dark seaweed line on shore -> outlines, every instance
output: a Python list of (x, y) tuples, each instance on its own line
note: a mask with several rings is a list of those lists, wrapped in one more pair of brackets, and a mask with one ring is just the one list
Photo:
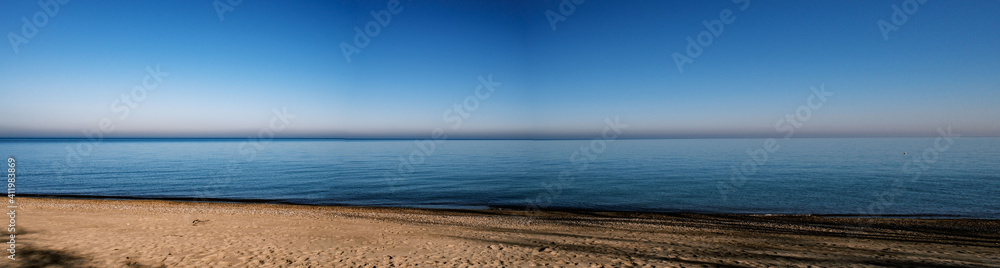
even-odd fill
[[(476, 210), (474, 209), (444, 209), (438, 208), (394, 206), (372, 206), (345, 204), (315, 204), (295, 202), (277, 199), (240, 199), (218, 198), (170, 197), (113, 196), (103, 195), (65, 195), (43, 194), (19, 194), (18, 197), (24, 197), (68, 199), (125, 200), (153, 200), (187, 202), (226, 203), (251, 204), (277, 204), (288, 205), (344, 207), (374, 207), (397, 208), (413, 208), (435, 210)], [(923, 218), (946, 219), (981, 219), (996, 220), (993, 218), (985, 218), (946, 214), (883, 214), (877, 215), (855, 214), (791, 214), (769, 213), (718, 213), (699, 211), (652, 211), (630, 210), (599, 210), (568, 207), (550, 207), (540, 211), (563, 212), (615, 212), (624, 213), (659, 214), (669, 215), (678, 214), (730, 215), (777, 216), (809, 216), (839, 218)], [(525, 207), (513, 206), (489, 206), (489, 210), (526, 210)]]

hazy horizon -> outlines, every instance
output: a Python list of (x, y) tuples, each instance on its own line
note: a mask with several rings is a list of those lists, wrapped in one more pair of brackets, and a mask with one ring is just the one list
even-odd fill
[[(347, 141), (386, 140), (390, 141), (397, 140), (429, 140), (428, 136), (374, 136), (352, 137), (312, 136), (286, 136), (270, 138), (265, 137), (261, 140), (343, 140)], [(599, 137), (594, 135), (588, 136), (570, 136), (566, 135), (545, 137), (525, 136), (470, 136), (448, 137), (447, 140), (537, 140), (541, 141), (550, 140), (590, 140)], [(752, 139), (783, 138), (779, 135), (738, 136), (699, 135), (695, 136), (639, 136), (618, 138), (614, 140), (640, 140), (707, 139)], [(166, 140), (174, 139), (181, 140), (195, 140), (199, 139), (214, 140), (246, 140), (248, 136), (113, 136), (104, 136), (97, 140), (139, 140), (146, 139), (155, 140), (159, 139)], [(892, 138), (935, 138), (941, 136), (935, 132), (934, 134), (903, 136), (877, 135), (864, 136), (802, 135), (797, 135), (788, 139), (869, 139)], [(0, 140), (92, 140), (96, 139), (81, 135), (79, 136), (68, 136), (0, 137)], [(1000, 136), (973, 136), (959, 135), (964, 138), (996, 138)], [(258, 139), (252, 136), (248, 138)]]

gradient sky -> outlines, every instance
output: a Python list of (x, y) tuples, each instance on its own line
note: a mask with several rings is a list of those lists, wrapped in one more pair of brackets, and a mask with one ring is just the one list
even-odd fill
[[(387, 1), (278, 1), (245, 0), (220, 18), (211, 1), (69, 1), (15, 52), (9, 36), (22, 34), (23, 20), (43, 11), (36, 1), (0, 0), (0, 29), (6, 38), (0, 45), (0, 137), (83, 137), (82, 131), (96, 129), (102, 118), (108, 118), (116, 128), (105, 137), (245, 137), (267, 128), (276, 107), (296, 116), (277, 137), (386, 138), (427, 138), (434, 128), (445, 128), (450, 138), (589, 138), (599, 136), (606, 118), (618, 118), (628, 126), (622, 138), (781, 136), (774, 124), (806, 102), (811, 87), (823, 85), (834, 94), (796, 133), (796, 137), (843, 136), (934, 136), (938, 127), (950, 127), (963, 136), (1000, 136), (1000, 1), (928, 1), (884, 39), (877, 22), (890, 19), (894, 6), (905, 1), (751, 1), (746, 11), (731, 0), (695, 1), (585, 1), (552, 31), (545, 10), (558, 11), (560, 1), (401, 1), (402, 8), (361, 53), (346, 61), (339, 45), (353, 42), (355, 30), (373, 19), (368, 12), (385, 9)], [(671, 55), (684, 52), (689, 38), (706, 29), (702, 21), (715, 19), (728, 8), (736, 19), (680, 73)], [(473, 94), (480, 75), (490, 75), (502, 85), (455, 129), (443, 119), (444, 112)], [(148, 65), (170, 74), (123, 120), (112, 108), (112, 102), (142, 83)]]

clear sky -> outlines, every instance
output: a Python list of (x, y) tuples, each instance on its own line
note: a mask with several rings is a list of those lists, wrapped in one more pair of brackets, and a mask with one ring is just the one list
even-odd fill
[[(1000, 9), (1000, 1), (937, 1), (907, 6), (903, 0), (813, 1), (609, 1), (589, 0), (569, 8), (570, 1), (403, 1), (392, 11), (386, 10), (391, 1), (275, 1), (245, 0), (231, 7), (227, 1), (73, 1), (45, 8), (35, 1), (0, 0), (0, 93), (0, 137), (84, 137), (84, 132), (98, 130), (102, 118), (108, 125), (104, 137), (246, 137), (270, 126), (276, 109), (291, 113), (275, 132), (278, 137), (381, 138), (428, 138), (435, 127), (445, 130), (450, 138), (589, 138), (599, 136), (609, 117), (627, 125), (623, 138), (720, 137), (782, 136), (776, 129), (778, 122), (807, 103), (811, 86), (835, 93), (798, 128), (795, 137), (840, 136), (930, 136), (949, 126), (963, 136), (1000, 136)], [(674, 54), (687, 56), (688, 44), (725, 12), (730, 22), (679, 71)], [(356, 31), (373, 21), (377, 33), (347, 61), (342, 44), (355, 46)], [(469, 99), (479, 103), (457, 126), (454, 105)], [(476, 89), (489, 75), (498, 86), (487, 98), (476, 98)], [(152, 89), (125, 100), (145, 79)], [(894, 4), (907, 19), (898, 25), (893, 23)], [(371, 13), (392, 15), (383, 27)], [(565, 17), (553, 26), (546, 13)], [(882, 34), (880, 19), (896, 30)], [(162, 74), (148, 79), (150, 68)]]

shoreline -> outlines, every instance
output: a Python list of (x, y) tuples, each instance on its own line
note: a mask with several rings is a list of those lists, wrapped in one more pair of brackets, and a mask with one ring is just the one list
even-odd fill
[(103, 267), (237, 267), (253, 266), (282, 267), (334, 266), (341, 267), (389, 266), (404, 267), (488, 267), (561, 266), (565, 267), (788, 266), (935, 266), (939, 267), (982, 266), (1000, 267), (1000, 220), (961, 219), (844, 218), (808, 216), (765, 216), (761, 215), (558, 211), (470, 210), (193, 202), (147, 200), (65, 199), (20, 197), (18, 213), (18, 259), (12, 267), (64, 266)]
[(17, 197), (30, 198), (80, 200), (162, 201), (177, 202), (206, 203), (259, 204), (330, 207), (369, 208), (373, 209), (386, 208), (396, 208), (430, 210), (485, 211), (510, 211), (543, 212), (596, 213), (626, 213), (664, 215), (698, 214), (703, 215), (735, 215), (758, 216), (790, 216), (844, 218), (931, 219), (963, 219), (986, 220), (1000, 220), (1000, 217), (995, 218), (945, 214), (858, 214), (836, 213), (801, 214), (779, 213), (735, 213), (696, 211), (648, 211), (626, 210), (603, 210), (567, 207), (550, 207), (538, 210), (529, 210), (521, 206), (456, 205), (414, 206), (374, 206), (343, 204), (316, 204), (292, 202), (275, 199), (240, 199), (216, 198), (166, 197), (143, 197), (121, 196), (87, 195), (62, 195), (40, 194), (18, 194)]

